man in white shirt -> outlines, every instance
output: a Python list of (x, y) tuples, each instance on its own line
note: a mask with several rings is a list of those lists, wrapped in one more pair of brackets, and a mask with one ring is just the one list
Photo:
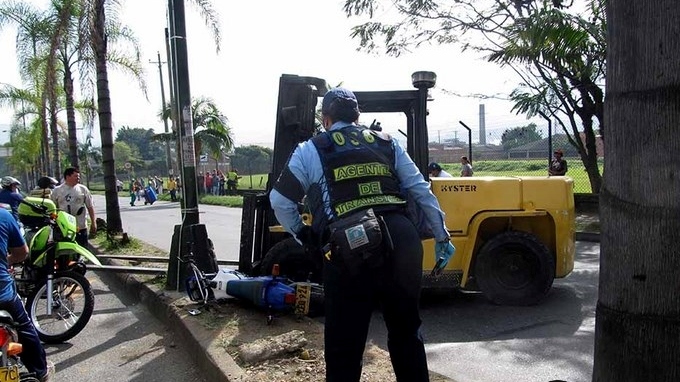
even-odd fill
[(434, 162), (433, 162), (428, 165), (429, 176), (431, 177), (450, 178), (454, 177), (452, 175), (442, 169), (442, 168), (438, 163)]
[(50, 197), (55, 203), (58, 209), (62, 210), (76, 217), (78, 232), (76, 236), (76, 241), (82, 246), (88, 248), (88, 229), (85, 209), (89, 213), (90, 221), (90, 234), (95, 235), (97, 227), (92, 197), (88, 188), (80, 183), (80, 174), (77, 168), (69, 167), (64, 172), (64, 182), (53, 190)]

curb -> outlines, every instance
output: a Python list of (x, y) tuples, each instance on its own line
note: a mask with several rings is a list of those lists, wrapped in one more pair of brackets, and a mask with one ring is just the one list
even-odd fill
[[(219, 351), (216, 345), (212, 344), (213, 338), (207, 338), (192, 327), (188, 322), (183, 319), (182, 310), (173, 306), (172, 302), (185, 296), (177, 291), (167, 291), (157, 287), (155, 288), (144, 282), (132, 274), (100, 272), (97, 274), (103, 279), (113, 281), (124, 290), (128, 297), (145, 305), (153, 315), (171, 329), (177, 337), (174, 342), (183, 344), (192, 359), (202, 371), (206, 380), (218, 382), (232, 382), (245, 380), (245, 373), (225, 350)], [(103, 259), (101, 263), (111, 265), (123, 265), (122, 262), (110, 259)], [(101, 250), (90, 242), (91, 247), (96, 255), (103, 254)]]

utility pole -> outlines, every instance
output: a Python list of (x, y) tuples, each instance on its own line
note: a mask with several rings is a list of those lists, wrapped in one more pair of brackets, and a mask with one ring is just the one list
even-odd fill
[[(170, 27), (174, 28), (172, 19), (169, 21), (169, 27), (164, 29), (165, 39), (165, 44), (167, 61), (167, 70), (169, 79), (170, 109), (170, 117), (172, 122), (173, 130), (177, 139), (175, 141), (176, 161), (178, 168), (180, 161), (179, 153), (180, 151), (179, 133), (177, 130), (178, 123), (175, 99), (176, 95), (175, 94), (176, 90), (174, 84), (174, 80), (173, 73), (175, 72), (173, 59), (170, 48)], [(176, 176), (174, 165), (172, 169), (172, 174)]]
[(205, 225), (199, 224), (198, 193), (196, 171), (196, 164), (189, 78), (187, 43), (184, 0), (168, 0), (169, 22), (169, 37), (172, 85), (173, 107), (177, 124), (174, 126), (178, 133), (178, 142), (182, 190), (182, 205), (182, 223), (175, 226), (172, 240), (166, 287), (181, 291), (185, 289), (184, 282), (187, 276), (187, 269), (183, 263), (184, 257), (192, 255), (199, 269), (207, 273), (216, 272), (214, 259), (212, 259)]
[[(165, 62), (161, 62), (160, 52), (157, 52), (157, 60), (156, 62), (149, 60), (150, 64), (151, 63), (157, 64), (159, 72), (160, 85), (162, 106), (162, 111), (164, 127), (164, 130), (166, 134), (169, 132), (169, 128), (167, 118), (164, 114), (165, 114), (166, 103), (163, 76), (162, 66)], [(166, 155), (166, 159), (167, 173), (170, 175), (172, 167), (172, 161), (170, 148), (170, 144), (167, 139), (165, 142)]]
[(186, 225), (199, 224), (196, 177), (196, 163), (194, 149), (194, 136), (192, 116), (188, 60), (184, 0), (169, 0), (171, 27), (169, 38), (174, 71), (173, 76), (175, 95), (174, 104), (177, 115), (180, 146), (182, 192), (184, 205), (182, 212), (182, 218)]

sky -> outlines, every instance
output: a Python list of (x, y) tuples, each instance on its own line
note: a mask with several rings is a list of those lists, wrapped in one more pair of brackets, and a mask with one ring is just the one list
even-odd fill
[[(236, 146), (252, 144), (273, 147), (279, 77), (283, 74), (320, 77), (332, 85), (341, 84), (354, 91), (385, 90), (412, 90), (411, 73), (422, 70), (433, 71), (437, 74), (437, 85), (430, 91), (434, 101), (429, 103), (428, 129), (431, 142), (457, 137), (466, 140), (467, 133), (457, 121), (462, 121), (473, 129), (473, 141), (478, 141), (479, 103), (485, 104), (487, 141), (497, 140), (506, 128), (526, 125), (530, 121), (511, 112), (512, 105), (506, 101), (455, 96), (451, 94), (509, 94), (520, 81), (513, 72), (488, 63), (477, 53), (463, 53), (455, 46), (425, 46), (397, 58), (357, 51), (358, 42), (350, 37), (352, 26), (359, 24), (360, 19), (346, 17), (342, 9), (343, 0), (231, 1), (213, 0), (221, 25), (222, 39), (221, 50), (217, 54), (211, 33), (190, 1), (185, 1), (191, 97), (211, 97), (229, 120)], [(157, 116), (161, 103), (160, 82), (157, 62), (157, 51), (161, 53), (161, 60), (166, 62), (164, 34), (167, 0), (125, 0), (120, 18), (122, 22), (133, 30), (140, 43), (148, 91), (146, 97), (133, 79), (109, 69), (114, 128), (125, 126), (164, 131), (163, 123)], [(7, 27), (0, 32), (0, 82), (21, 86), (16, 67), (14, 44), (15, 31)], [(400, 115), (362, 115), (360, 122), (370, 124), (375, 117), (379, 120), (386, 131), (394, 134), (405, 127), (405, 120)], [(7, 126), (12, 120), (12, 109), (0, 109), (0, 144), (8, 139)], [(167, 67), (163, 64), (163, 79), (168, 100)], [(45, 0), (32, 0), (37, 6)], [(545, 124), (540, 120), (533, 120), (540, 125)]]

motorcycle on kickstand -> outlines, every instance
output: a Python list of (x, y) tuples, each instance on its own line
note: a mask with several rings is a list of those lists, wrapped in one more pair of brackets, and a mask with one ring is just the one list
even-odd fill
[[(75, 241), (77, 230), (76, 217), (58, 209), (53, 201), (43, 195), (43, 198), (26, 196), (19, 206), (19, 217), (25, 229), (25, 238), (29, 248), (29, 255), (23, 263), (15, 264), (13, 270), (18, 293), (25, 301), (25, 308), (35, 327), (41, 340), (46, 343), (61, 343), (74, 337), (86, 326), (94, 310), (94, 295), (91, 285), (85, 276), (86, 270), (84, 259), (96, 265), (102, 265), (96, 256)], [(39, 180), (39, 186), (45, 189), (50, 186), (42, 187)]]

